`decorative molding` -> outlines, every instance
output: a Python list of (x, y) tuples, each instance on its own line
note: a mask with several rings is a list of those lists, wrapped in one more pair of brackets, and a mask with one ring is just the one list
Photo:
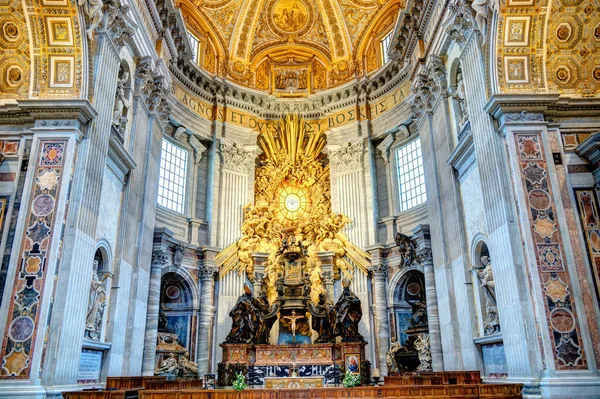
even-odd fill
[(461, 135), (462, 137), (448, 158), (446, 162), (457, 171), (459, 181), (464, 174), (476, 161), (476, 156), (474, 148), (472, 132), (468, 121)]
[(256, 147), (244, 147), (234, 142), (228, 142), (224, 140), (221, 140), (220, 152), (221, 156), (221, 162), (223, 170), (233, 171), (232, 172), (248, 174), (250, 163), (255, 161), (256, 155)]
[[(391, 132), (387, 134), (387, 135), (376, 147), (378, 151), (379, 151), (384, 162), (387, 166), (389, 163), (389, 151), (391, 146), (394, 142), (395, 141), (395, 137), (394, 133)], [(406, 128), (404, 125), (400, 125), (403, 126)]]
[(348, 142), (340, 146), (329, 146), (329, 152), (330, 160), (337, 173), (350, 173), (359, 171), (363, 169), (363, 156), (364, 146), (362, 141), (360, 139), (354, 142)]
[(473, 22), (472, 9), (469, 5), (466, 0), (458, 0), (457, 2), (449, 5), (449, 12), (451, 16), (444, 24), (446, 33), (450, 36), (450, 38), (458, 44), (462, 48), (473, 31), (474, 27)]

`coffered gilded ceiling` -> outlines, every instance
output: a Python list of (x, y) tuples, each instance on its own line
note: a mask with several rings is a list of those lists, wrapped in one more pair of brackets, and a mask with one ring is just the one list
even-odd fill
[[(382, 60), (374, 60), (378, 54), (381, 59), (381, 49), (377, 48), (381, 37), (392, 29), (405, 0), (179, 0), (178, 5), (182, 11), (189, 30), (201, 40), (203, 52), (199, 65), (211, 73), (222, 76), (227, 76), (238, 82), (255, 88), (275, 91), (286, 74), (307, 74), (306, 92), (334, 86), (371, 71), (382, 65)], [(277, 72), (277, 68), (285, 68), (284, 72)]]

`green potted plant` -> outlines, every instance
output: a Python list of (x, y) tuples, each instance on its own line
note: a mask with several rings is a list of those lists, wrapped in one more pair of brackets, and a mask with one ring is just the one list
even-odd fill
[(360, 385), (362, 379), (360, 374), (351, 372), (350, 371), (346, 371), (346, 373), (342, 382), (344, 386), (344, 387), (348, 388), (353, 387)]
[(241, 392), (248, 387), (247, 383), (246, 382), (244, 374), (240, 372), (238, 372), (234, 381), (233, 382), (233, 387), (236, 391)]

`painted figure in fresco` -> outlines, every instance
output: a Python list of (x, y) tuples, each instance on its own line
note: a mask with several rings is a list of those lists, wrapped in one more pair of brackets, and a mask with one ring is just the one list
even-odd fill
[(276, 319), (275, 316), (269, 319), (265, 319), (264, 316), (268, 314), (270, 309), (269, 302), (267, 298), (267, 294), (265, 291), (261, 291), (259, 297), (255, 299), (254, 304), (257, 314), (257, 326), (256, 330), (254, 344), (268, 344), (271, 329)]
[(342, 281), (343, 291), (339, 299), (334, 308), (334, 312), (336, 316), (334, 328), (334, 335), (342, 337), (342, 342), (364, 342), (364, 338), (359, 332), (359, 323), (362, 317), (361, 301), (350, 289), (350, 280), (346, 278)]
[(189, 360), (189, 354), (187, 351), (180, 360), (179, 365), (183, 374), (198, 374), (198, 364)]
[(388, 368), (388, 372), (399, 372), (398, 364), (395, 358), (397, 352), (399, 352), (402, 348), (402, 347), (396, 338), (392, 338), (392, 342), (390, 348), (386, 354), (386, 361)]
[(231, 330), (226, 339), (225, 343), (251, 343), (255, 335), (257, 318), (252, 291), (248, 285), (244, 283), (244, 294), (241, 295), (234, 306), (229, 315), (232, 319), (233, 324)]
[(357, 361), (355, 357), (351, 357), (348, 363), (348, 371), (352, 372), (353, 373), (357, 373), (358, 371), (358, 365)]
[(168, 357), (160, 363), (159, 367), (155, 370), (154, 375), (177, 375), (180, 367), (174, 354), (170, 353)]
[(315, 342), (316, 343), (329, 343), (333, 341), (333, 327), (335, 323), (335, 315), (332, 311), (332, 306), (327, 301), (326, 293), (320, 293), (319, 296), (318, 302), (315, 307), (318, 312), (326, 315), (323, 317), (318, 317), (314, 315), (312, 317), (312, 329), (316, 331), (319, 335)]

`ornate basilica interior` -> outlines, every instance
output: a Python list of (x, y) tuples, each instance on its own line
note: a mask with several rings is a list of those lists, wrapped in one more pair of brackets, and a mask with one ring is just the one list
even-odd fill
[(475, 372), (484, 384), (518, 384), (524, 398), (600, 398), (600, 1), (589, 0), (0, 0), (0, 398), (76, 398), (65, 392), (109, 388), (111, 381), (148, 377), (143, 381), (202, 380), (204, 387), (246, 385), (251, 388), (348, 386), (354, 377), (369, 385), (401, 376)]

